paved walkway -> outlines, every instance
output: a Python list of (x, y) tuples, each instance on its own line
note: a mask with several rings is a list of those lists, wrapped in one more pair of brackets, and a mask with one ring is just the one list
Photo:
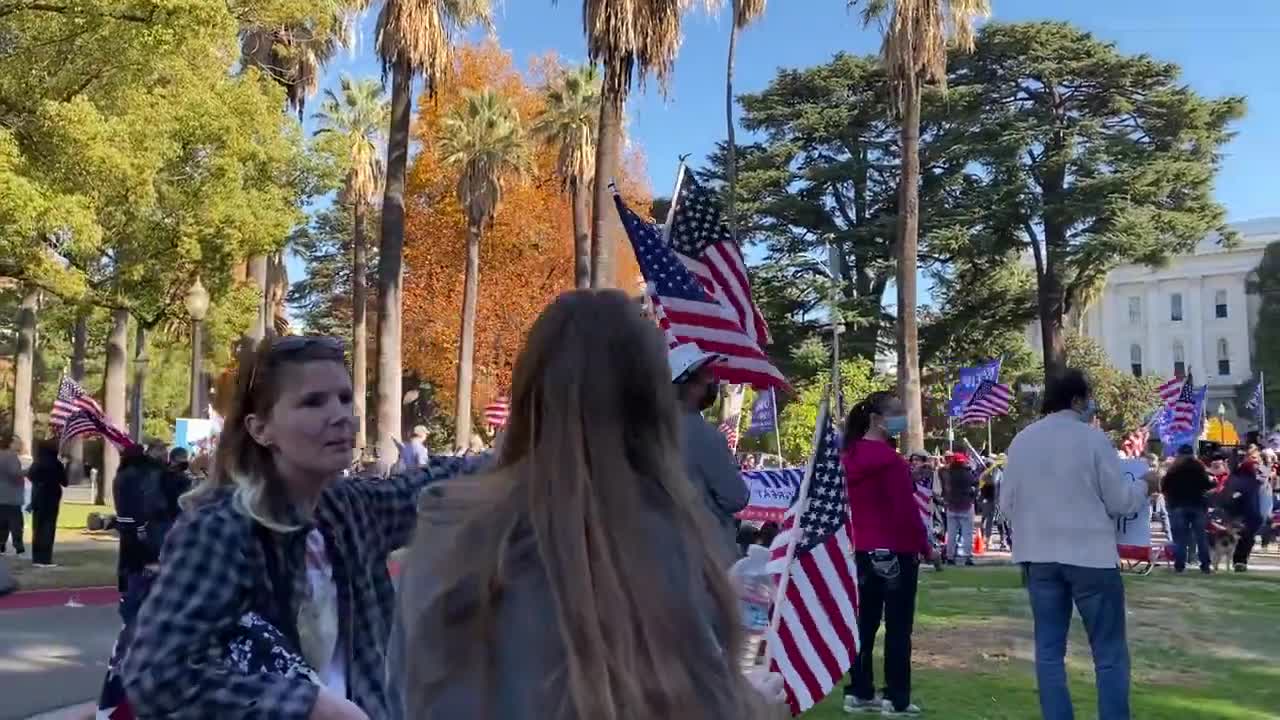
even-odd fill
[[(110, 605), (76, 607), (60, 606), (0, 611), (0, 696), (0, 720), (17, 720), (49, 711), (63, 709), (70, 703), (80, 703), (97, 697), (105, 673), (106, 663), (120, 626), (115, 606)], [(62, 717), (83, 718), (79, 711), (63, 710), (57, 714)]]

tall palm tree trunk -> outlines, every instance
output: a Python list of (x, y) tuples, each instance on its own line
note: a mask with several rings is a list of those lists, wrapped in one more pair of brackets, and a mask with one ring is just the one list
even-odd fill
[(464, 450), (469, 447), (472, 428), (472, 406), (471, 399), (473, 380), (474, 342), (477, 307), (481, 226), (476, 223), (469, 223), (468, 229), (466, 262), (456, 394), (455, 425), (455, 449)]
[(149, 336), (148, 328), (140, 322), (136, 325), (135, 334), (134, 361), (133, 371), (134, 379), (131, 389), (130, 436), (136, 442), (143, 443), (143, 420), (145, 401), (145, 388), (149, 373), (149, 356), (148, 352)]
[[(82, 310), (76, 316), (73, 332), (72, 355), (70, 361), (70, 378), (80, 385), (84, 384), (88, 337), (88, 313)], [(71, 482), (77, 482), (84, 477), (84, 448), (82, 438), (76, 437), (67, 446), (67, 453), (70, 459), (68, 474)]]
[[(737, 242), (736, 187), (737, 168), (736, 163), (736, 147), (734, 113), (733, 80), (736, 57), (736, 45), (740, 30), (735, 22), (732, 26), (727, 56), (726, 81), (726, 120), (727, 132), (726, 177), (728, 190), (727, 209), (729, 226), (732, 238)], [(736, 0), (734, 4), (736, 11)]]
[[(127, 309), (114, 309), (112, 313), (112, 327), (107, 340), (107, 355), (104, 374), (103, 406), (106, 417), (118, 427), (124, 426), (126, 408), (127, 336), (129, 313)], [(112, 489), (114, 480), (120, 461), (119, 453), (111, 443), (104, 442), (103, 469), (99, 484), (98, 492), (104, 500), (111, 500), (113, 496)]]
[(584, 178), (576, 177), (571, 181), (570, 187), (575, 243), (575, 288), (590, 288), (592, 275), (591, 262), (590, 218), (588, 205), (589, 197)]
[(353, 384), (354, 410), (357, 420), (355, 448), (357, 453), (363, 454), (367, 441), (367, 346), (368, 342), (367, 319), (367, 247), (365, 235), (365, 202), (358, 199), (353, 205), (352, 279), (352, 304)]
[(404, 197), (412, 106), (412, 72), (405, 62), (399, 61), (393, 67), (391, 114), (379, 251), (378, 284), (378, 304), (377, 449), (379, 466), (388, 468), (397, 458), (395, 443), (401, 436), (402, 375), (401, 370), (401, 314), (403, 271), (402, 261), (405, 216)]
[(40, 291), (32, 286), (25, 289), (19, 309), (17, 342), (15, 362), (15, 374), (13, 416), (13, 435), (18, 441), (17, 452), (34, 456), (34, 411), (33, 406), (34, 370), (37, 318)]
[(901, 128), (902, 166), (898, 196), (899, 214), (897, 258), (898, 366), (899, 391), (905, 406), (907, 425), (902, 447), (911, 450), (923, 448), (923, 419), (918, 350), (917, 308), (917, 269), (919, 206), (918, 190), (920, 170), (919, 163), (920, 85), (911, 77), (903, 86), (903, 115)]
[[(611, 244), (606, 236), (607, 219), (612, 216), (612, 195), (609, 184), (616, 173), (619, 160), (621, 133), (621, 121), (624, 99), (606, 91), (602, 97), (601, 103), (595, 166), (596, 170), (592, 205), (591, 266), (591, 286), (595, 288), (613, 286), (613, 256)], [(606, 65), (605, 88), (613, 86), (607, 76), (618, 71)]]

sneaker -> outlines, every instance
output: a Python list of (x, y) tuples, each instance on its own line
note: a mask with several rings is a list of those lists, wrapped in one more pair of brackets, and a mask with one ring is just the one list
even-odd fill
[(1239, 573), (1247, 572), (1247, 565), (1244, 563), (1236, 563), (1234, 566), (1234, 572)]
[(864, 700), (852, 695), (849, 695), (844, 698), (843, 710), (847, 713), (876, 712), (882, 710), (882, 700), (878, 697), (868, 700)]
[(1211, 568), (1209, 567), (1201, 567), (1200, 572), (1205, 575), (1209, 575), (1212, 574)]
[(32, 566), (36, 568), (47, 569), (57, 568), (58, 566), (57, 564), (49, 563), (34, 563), (33, 561)]
[(966, 558), (964, 565), (967, 567), (971, 567), (976, 566), (976, 562), (971, 558)]
[(891, 701), (885, 699), (882, 704), (881, 715), (893, 717), (896, 716), (900, 717), (920, 715), (922, 711), (920, 707), (914, 704), (908, 704), (903, 710), (895, 710)]

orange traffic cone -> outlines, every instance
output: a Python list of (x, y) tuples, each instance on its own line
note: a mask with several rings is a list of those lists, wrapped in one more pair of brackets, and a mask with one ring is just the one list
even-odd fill
[(986, 545), (985, 540), (981, 531), (979, 530), (974, 532), (973, 555), (981, 555), (985, 553)]

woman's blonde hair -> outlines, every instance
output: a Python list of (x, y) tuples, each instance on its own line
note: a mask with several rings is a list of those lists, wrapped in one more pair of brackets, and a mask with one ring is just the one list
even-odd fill
[(183, 510), (194, 507), (225, 488), (233, 488), (236, 507), (261, 524), (276, 531), (285, 532), (296, 529), (284, 516), (283, 511), (287, 503), (275, 471), (270, 449), (257, 443), (248, 432), (245, 421), (249, 415), (268, 416), (279, 397), (290, 370), (300, 364), (317, 361), (344, 363), (343, 344), (335, 338), (323, 336), (283, 336), (264, 339), (254, 347), (245, 344), (238, 354), (234, 393), (219, 438), (209, 474), (179, 500)]
[[(589, 719), (755, 717), (757, 696), (735, 667), (743, 649), (737, 602), (724, 571), (726, 558), (716, 551), (706, 513), (686, 474), (680, 453), (679, 413), (661, 334), (622, 292), (578, 290), (561, 295), (535, 321), (514, 369), (510, 415), (493, 470), (480, 478), (446, 483), (424, 502), (417, 535), (407, 563), (402, 607), (407, 628), (407, 707), (426, 708), (464, 667), (488, 667), (494, 647), (494, 621), (511, 568), (532, 556), (547, 576), (555, 627), (567, 658), (563, 668), (529, 668), (564, 680), (567, 692), (561, 707), (537, 709), (548, 717)], [(441, 513), (463, 514), (444, 538), (433, 529), (451, 523)], [(480, 694), (490, 699), (500, 679), (488, 674)], [(655, 543), (653, 518), (669, 539)]]

